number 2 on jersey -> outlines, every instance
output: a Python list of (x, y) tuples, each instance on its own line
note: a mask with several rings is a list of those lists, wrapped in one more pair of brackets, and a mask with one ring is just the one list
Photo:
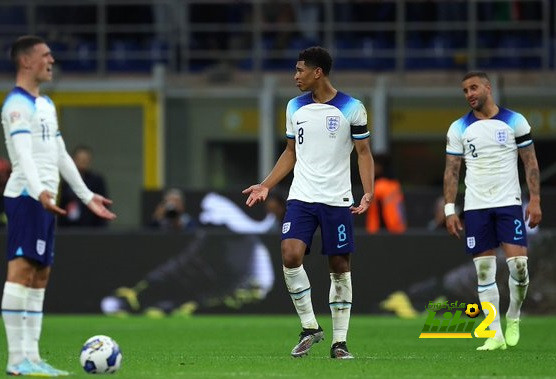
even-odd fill
[(479, 155), (476, 152), (476, 148), (474, 144), (469, 144), (469, 148), (471, 151), (472, 158), (473, 157), (475, 158)]

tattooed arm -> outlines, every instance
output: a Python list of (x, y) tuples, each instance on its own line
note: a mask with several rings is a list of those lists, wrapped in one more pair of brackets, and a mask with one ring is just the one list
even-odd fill
[(526, 220), (529, 220), (529, 226), (534, 227), (538, 225), (542, 218), (542, 214), (540, 204), (540, 174), (535, 152), (534, 145), (532, 144), (519, 150), (519, 154), (524, 165), (526, 180), (529, 191), (529, 203), (525, 211), (525, 216)]
[[(445, 204), (455, 203), (458, 188), (459, 176), (462, 158), (458, 156), (447, 154), (446, 157), (446, 165), (444, 175), (444, 181), (443, 188)], [(448, 233), (457, 237), (460, 238), (459, 232), (463, 229), (458, 215), (454, 213), (446, 217), (446, 226)]]

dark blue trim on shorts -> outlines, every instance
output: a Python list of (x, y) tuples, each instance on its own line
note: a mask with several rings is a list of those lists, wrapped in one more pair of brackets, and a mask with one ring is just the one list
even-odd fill
[(18, 129), (20, 130), (16, 130), (10, 133), (10, 136), (13, 136), (19, 134), (31, 134), (31, 131), (26, 129)]
[(6, 309), (2, 309), (1, 311), (2, 313), (11, 314), (22, 314), (26, 312), (25, 310), (16, 310)]

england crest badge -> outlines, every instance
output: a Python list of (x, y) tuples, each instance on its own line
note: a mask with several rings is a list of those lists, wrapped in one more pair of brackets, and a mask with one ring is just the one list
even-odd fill
[(504, 144), (507, 142), (508, 136), (508, 131), (505, 129), (497, 129), (495, 132), (495, 137), (496, 141), (500, 144)]
[(339, 129), (340, 123), (340, 117), (338, 116), (327, 116), (326, 119), (326, 128), (330, 133), (334, 133)]
[(287, 223), (283, 223), (282, 228), (282, 234), (286, 234), (290, 229), (291, 225), (291, 222), (285, 222)]
[(38, 239), (37, 238), (36, 245), (36, 251), (38, 255), (43, 255), (45, 252), (46, 243), (44, 240)]
[(471, 237), (467, 237), (467, 244), (468, 248), (472, 249), (473, 248), (474, 248), (476, 244), (475, 239), (475, 237), (473, 236)]

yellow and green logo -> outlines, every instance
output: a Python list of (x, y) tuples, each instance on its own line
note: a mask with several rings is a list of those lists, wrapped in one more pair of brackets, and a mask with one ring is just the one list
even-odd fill
[[(487, 315), (483, 321), (475, 328), (476, 318), (480, 312), (479, 305), (472, 303), (459, 303), (456, 301), (451, 303), (445, 302), (436, 303), (430, 302), (426, 308), (428, 312), (428, 316), (423, 327), (419, 338), (472, 338), (473, 334), (477, 338), (489, 338), (494, 337), (496, 331), (486, 329), (496, 317), (496, 310), (492, 303), (488, 302), (481, 302), (482, 309), (487, 311)], [(438, 312), (446, 308), (446, 310), (441, 317), (436, 317)], [(467, 315), (462, 318), (463, 313)]]

